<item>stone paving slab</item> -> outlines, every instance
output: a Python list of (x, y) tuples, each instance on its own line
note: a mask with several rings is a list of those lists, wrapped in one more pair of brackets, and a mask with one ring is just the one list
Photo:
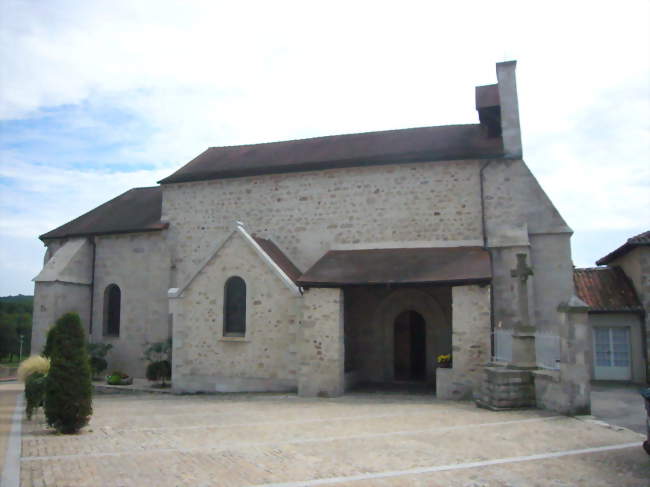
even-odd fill
[[(144, 395), (95, 396), (92, 423), (77, 436), (61, 436), (46, 431), (39, 420), (24, 423), (21, 481), (23, 486), (177, 486), (214, 485), (228, 487), (275, 485), (313, 485), (314, 479), (340, 479), (335, 485), (536, 485), (602, 485), (647, 486), (650, 478), (650, 461), (641, 448), (641, 436), (628, 430), (603, 426), (596, 422), (556, 416), (537, 410), (494, 412), (479, 409), (469, 403), (439, 401), (429, 396), (351, 395), (336, 399), (307, 399), (289, 395), (250, 394), (213, 396), (157, 396)], [(638, 448), (576, 454), (568, 451), (624, 445), (638, 443)], [(567, 455), (556, 458), (524, 459), (531, 455)], [(555, 483), (543, 483), (551, 471)], [(510, 459), (496, 466), (489, 463)], [(402, 472), (387, 477), (384, 472)]]

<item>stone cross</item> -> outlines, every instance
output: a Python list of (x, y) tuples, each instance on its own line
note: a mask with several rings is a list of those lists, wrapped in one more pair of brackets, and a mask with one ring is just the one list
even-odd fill
[(518, 277), (521, 282), (526, 283), (528, 276), (533, 275), (533, 271), (532, 268), (528, 267), (526, 263), (527, 255), (524, 253), (517, 253), (517, 265), (515, 269), (511, 270), (511, 277)]
[(529, 276), (533, 275), (533, 270), (526, 264), (527, 255), (524, 253), (517, 253), (517, 265), (515, 269), (511, 270), (511, 276), (517, 278), (518, 278), (517, 295), (518, 293), (518, 305), (520, 317), (519, 323), (521, 327), (529, 327), (529, 319), (528, 296), (527, 281)]

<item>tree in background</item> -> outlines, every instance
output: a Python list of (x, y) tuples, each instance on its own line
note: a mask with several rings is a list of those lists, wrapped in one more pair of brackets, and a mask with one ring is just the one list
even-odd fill
[(45, 413), (48, 424), (64, 434), (76, 433), (87, 424), (92, 413), (92, 396), (91, 373), (84, 332), (79, 315), (75, 313), (67, 313), (57, 320), (56, 324), (48, 333), (49, 356), (51, 363), (45, 387)]
[(18, 358), (20, 351), (20, 337), (22, 334), (22, 357), (30, 356), (31, 348), (31, 337), (33, 297), (29, 296), (18, 295), (14, 296), (0, 297), (0, 360), (11, 362)]

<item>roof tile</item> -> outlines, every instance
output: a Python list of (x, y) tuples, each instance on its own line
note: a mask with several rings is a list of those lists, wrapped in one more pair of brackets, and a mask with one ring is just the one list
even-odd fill
[(258, 144), (209, 148), (170, 176), (158, 182), (162, 184), (238, 177), (254, 175), (318, 170), (345, 167), (443, 160), (454, 160), (499, 157), (503, 156), (502, 137), (488, 137), (484, 129), (478, 124), (425, 127), (331, 136)]
[(636, 293), (630, 281), (623, 271), (617, 267), (604, 267), (600, 268), (574, 268), (574, 283), (577, 296), (590, 307), (590, 311), (641, 311), (642, 309)]
[(160, 187), (145, 187), (132, 189), (65, 224), (40, 236), (40, 240), (81, 236), (140, 232), (161, 230), (167, 227), (160, 220), (161, 216), (162, 192)]

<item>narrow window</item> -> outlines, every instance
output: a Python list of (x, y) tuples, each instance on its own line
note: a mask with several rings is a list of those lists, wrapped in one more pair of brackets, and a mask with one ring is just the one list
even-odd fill
[(224, 336), (245, 336), (246, 330), (246, 285), (243, 279), (237, 276), (232, 276), (226, 282), (224, 292)]
[(104, 293), (104, 335), (109, 336), (119, 336), (120, 332), (121, 295), (120, 289), (116, 284), (111, 284), (106, 289)]

